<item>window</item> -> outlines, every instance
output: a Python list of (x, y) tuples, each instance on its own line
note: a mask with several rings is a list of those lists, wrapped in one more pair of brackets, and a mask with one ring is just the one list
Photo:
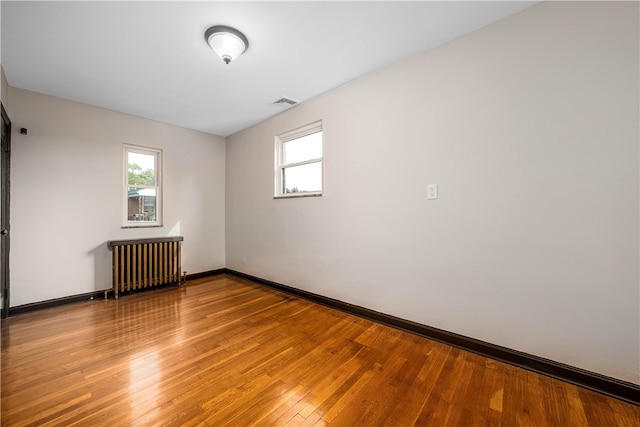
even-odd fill
[(124, 210), (123, 227), (138, 227), (161, 226), (161, 150), (125, 145), (124, 168)]
[(321, 196), (323, 191), (323, 155), (322, 122), (319, 121), (280, 135), (275, 137), (276, 148), (275, 197)]

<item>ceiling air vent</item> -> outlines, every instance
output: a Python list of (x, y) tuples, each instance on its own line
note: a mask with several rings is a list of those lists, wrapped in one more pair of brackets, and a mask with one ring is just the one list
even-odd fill
[(282, 97), (274, 102), (273, 104), (275, 105), (282, 106), (286, 107), (296, 105), (298, 102), (288, 98), (284, 97)]

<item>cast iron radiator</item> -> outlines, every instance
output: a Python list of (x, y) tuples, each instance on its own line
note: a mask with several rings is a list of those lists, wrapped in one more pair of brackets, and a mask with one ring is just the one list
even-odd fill
[(169, 237), (108, 241), (107, 245), (112, 251), (113, 286), (112, 290), (116, 299), (120, 293), (152, 288), (162, 285), (175, 283), (179, 285), (181, 278), (181, 254), (182, 236)]

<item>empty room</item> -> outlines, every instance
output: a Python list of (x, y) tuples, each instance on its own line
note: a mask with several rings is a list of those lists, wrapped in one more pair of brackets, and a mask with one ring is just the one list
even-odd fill
[(636, 1), (71, 1), (4, 1), (0, 2), (2, 137), (0, 233), (1, 287), (1, 354), (0, 417), (2, 425), (111, 426), (149, 425), (272, 426), (640, 426), (640, 3)]

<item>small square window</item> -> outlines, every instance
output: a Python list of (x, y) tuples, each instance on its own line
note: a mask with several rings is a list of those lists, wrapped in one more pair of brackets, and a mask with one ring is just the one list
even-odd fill
[(123, 227), (138, 227), (161, 226), (161, 150), (125, 145), (125, 178), (123, 220)]
[(275, 154), (276, 161), (275, 182), (275, 197), (321, 196), (323, 191), (323, 153), (322, 122), (318, 121), (309, 125), (276, 136), (275, 141), (276, 145)]

